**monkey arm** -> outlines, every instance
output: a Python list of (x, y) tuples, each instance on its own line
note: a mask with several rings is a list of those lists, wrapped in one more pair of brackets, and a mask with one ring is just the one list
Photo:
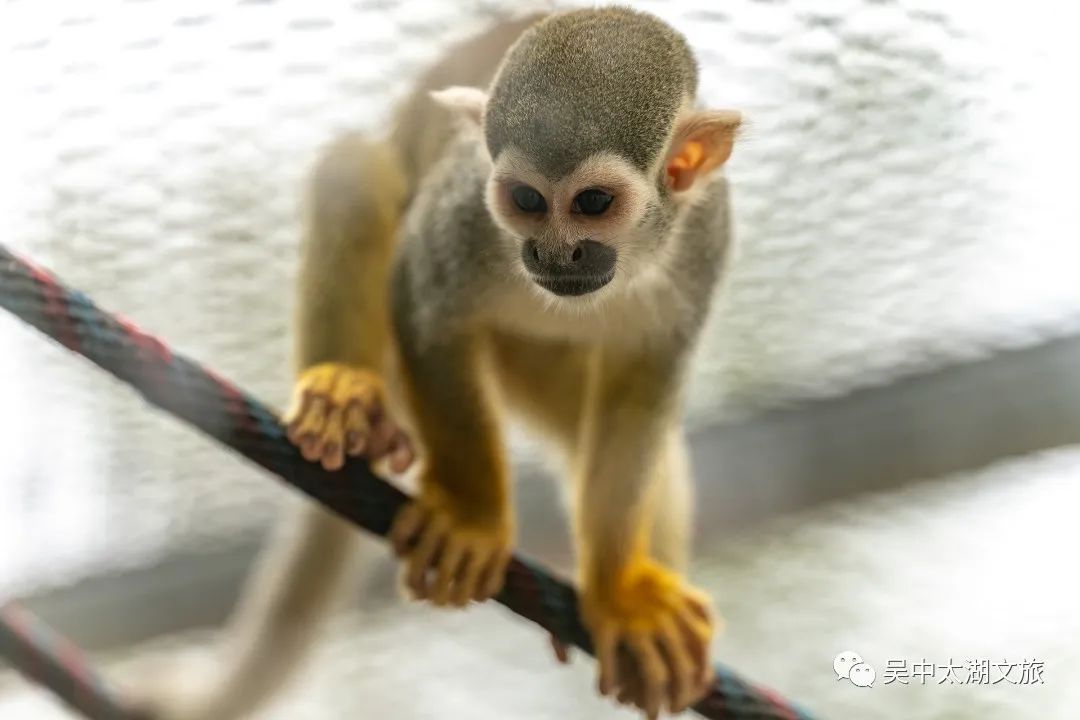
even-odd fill
[(326, 148), (312, 171), (306, 203), (306, 233), (302, 240), (295, 321), (295, 361), (298, 371), (323, 362), (338, 362), (380, 370), (389, 332), (386, 297), (389, 270), (404, 192), (404, 181), (391, 146), (356, 135), (345, 135)]
[(408, 441), (386, 412), (382, 372), (390, 335), (387, 305), (388, 274), (404, 193), (404, 181), (395, 163), (393, 150), (388, 144), (349, 133), (327, 146), (314, 167), (309, 180), (304, 238), (302, 242), (296, 305), (294, 363), (298, 376), (286, 420), (290, 437), (308, 460), (318, 460), (330, 471), (343, 466), (346, 456), (366, 456), (372, 463), (389, 455), (392, 468), (400, 472), (413, 459)]
[[(414, 286), (411, 274), (432, 261), (419, 243), (409, 246), (397, 269), (392, 290), (393, 323), (402, 393), (420, 455), (419, 494), (396, 518), (390, 534), (396, 552), (404, 558), (406, 586), (415, 597), (429, 599), (438, 605), (465, 605), (469, 600), (484, 600), (500, 590), (509, 558), (513, 531), (508, 464), (486, 364), (490, 361), (487, 337), (466, 320), (468, 313), (454, 304), (454, 290), (428, 281), (424, 273)], [(438, 313), (423, 312), (438, 307)]]
[(425, 492), (441, 495), (443, 501), (465, 522), (489, 522), (506, 513), (510, 503), (507, 465), (499, 422), (486, 377), (486, 341), (476, 332), (456, 333), (421, 350), (409, 339), (400, 340), (400, 363), (405, 393), (423, 459)]
[[(651, 535), (663, 502), (673, 500), (662, 488), (665, 473), (682, 472), (669, 450), (670, 432), (679, 419), (677, 401), (684, 351), (649, 350), (638, 354), (602, 349), (596, 354), (590, 371), (577, 471), (575, 522), (581, 580), (581, 611), (592, 634), (599, 666), (601, 692), (634, 702), (654, 719), (665, 704), (674, 712), (686, 707), (704, 692), (712, 676), (707, 654), (713, 630), (708, 597), (687, 586), (677, 570), (660, 563)], [(687, 522), (677, 513), (666, 515), (668, 521)]]
[(623, 352), (602, 348), (592, 359), (586, 391), (585, 416), (580, 446), (575, 508), (576, 533), (581, 542), (580, 562), (583, 580), (593, 584), (606, 582), (614, 568), (621, 568), (636, 558), (648, 556), (650, 551), (649, 527), (652, 519), (651, 506), (657, 500), (652, 486), (661, 462), (665, 436), (672, 424), (676, 422), (679, 367), (679, 353), (652, 351), (629, 357)]
[(326, 362), (336, 362), (376, 369), (380, 367), (388, 333), (384, 303), (364, 303), (378, 296), (378, 292), (366, 292), (365, 286), (376, 290), (386, 283), (369, 269), (370, 259), (349, 245), (345, 238), (319, 236), (303, 249), (295, 321), (295, 341), (294, 360), (298, 371)]

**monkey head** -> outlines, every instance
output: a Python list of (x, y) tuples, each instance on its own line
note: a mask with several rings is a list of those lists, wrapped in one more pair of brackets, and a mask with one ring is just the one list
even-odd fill
[(684, 37), (652, 15), (623, 8), (577, 10), (553, 15), (527, 30), (508, 52), (488, 89), (453, 87), (433, 93), (436, 100), (452, 108), (481, 129), (491, 168), (486, 190), (487, 207), (511, 248), (517, 270), (544, 292), (565, 298), (595, 294), (603, 288), (631, 287), (644, 268), (654, 267), (677, 231), (680, 214), (729, 156), (740, 117), (736, 111), (698, 109), (696, 105), (697, 65)]

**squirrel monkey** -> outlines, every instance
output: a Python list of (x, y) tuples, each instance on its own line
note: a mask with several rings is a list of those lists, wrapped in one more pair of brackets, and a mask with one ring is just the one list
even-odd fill
[[(294, 400), (285, 417), (290, 438), (307, 458), (334, 470), (356, 455), (397, 473), (410, 468), (420, 490), (393, 522), (391, 536), (409, 593), (443, 607), (487, 599), (500, 590), (516, 532), (502, 427), (508, 411), (522, 417), (564, 452), (570, 478), (581, 612), (596, 644), (600, 692), (641, 708), (648, 717), (685, 708), (701, 696), (712, 679), (708, 648), (714, 627), (707, 597), (684, 581), (691, 495), (680, 398), (691, 350), (700, 332), (729, 244), (727, 184), (718, 171), (729, 157), (741, 116), (736, 111), (703, 109), (696, 103), (697, 65), (684, 37), (652, 15), (620, 7), (569, 11), (505, 22), (455, 48), (407, 97), (386, 140), (349, 135), (330, 145), (313, 170), (300, 276)], [(336, 516), (306, 507), (300, 528), (265, 565), (239, 610), (240, 646), (217, 684), (187, 715), (162, 711), (160, 717), (240, 718), (282, 682), (341, 580), (353, 534)]]

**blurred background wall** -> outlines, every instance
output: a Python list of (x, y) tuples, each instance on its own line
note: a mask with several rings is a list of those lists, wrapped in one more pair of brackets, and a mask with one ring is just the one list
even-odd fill
[[(687, 34), (702, 62), (702, 100), (743, 110), (750, 126), (729, 167), (740, 252), (697, 358), (690, 396), (702, 529), (697, 578), (714, 592), (730, 626), (716, 654), (832, 717), (1073, 718), (1080, 699), (1065, 679), (1080, 671), (1073, 607), (1080, 598), (1071, 556), (1080, 538), (1068, 515), (1078, 496), (1080, 395), (1071, 374), (1080, 360), (1080, 249), (1073, 196), (1080, 116), (1073, 76), (1080, 54), (1071, 35), (1077, 12), (1046, 0), (1017, 4), (904, 0), (657, 0), (630, 3), (659, 14)], [(301, 177), (318, 147), (343, 128), (376, 128), (411, 80), (444, 47), (497, 17), (546, 6), (539, 2), (118, 1), (87, 3), (14, 0), (0, 6), (0, 241), (35, 258), (90, 295), (277, 405), (287, 397), (289, 323)], [(160, 633), (219, 621), (263, 531), (290, 494), (8, 318), (0, 316), (0, 594), (28, 595), (122, 667), (153, 653), (200, 647), (210, 635), (181, 636), (163, 650), (129, 648)], [(608, 710), (592, 697), (588, 665), (554, 671), (540, 638), (487, 609), (450, 619), (384, 601), (378, 623), (347, 615), (313, 673), (296, 688), (280, 718), (338, 718), (361, 697), (402, 719), (443, 716), (595, 717)], [(878, 662), (920, 654), (944, 664), (950, 654), (1047, 655), (1046, 686), (856, 688), (835, 682), (831, 658), (847, 648)], [(566, 567), (566, 549), (549, 484), (528, 483), (525, 549)], [(61, 712), (9, 681), (0, 717), (37, 718)], [(394, 696), (407, 664), (435, 687), (430, 698)], [(408, 654), (421, 647), (458, 668), (442, 680)], [(537, 449), (514, 439), (523, 474), (533, 476)], [(531, 702), (489, 692), (493, 672)], [(507, 631), (505, 639), (476, 631), (489, 623)], [(388, 598), (389, 573), (371, 587)]]

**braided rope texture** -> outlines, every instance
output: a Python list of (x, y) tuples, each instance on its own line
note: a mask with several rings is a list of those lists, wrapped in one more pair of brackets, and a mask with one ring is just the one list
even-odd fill
[(58, 634), (19, 604), (7, 603), (0, 606), (0, 655), (7, 657), (24, 676), (49, 688), (70, 707), (91, 720), (139, 720), (126, 709), (104, 680), (87, 661), (83, 653), (68, 639)]
[[(404, 493), (374, 475), (364, 462), (351, 462), (333, 473), (305, 460), (287, 438), (275, 414), (251, 396), (191, 360), (172, 352), (167, 345), (120, 317), (103, 312), (86, 295), (64, 286), (52, 274), (0, 246), (0, 306), (138, 390), (148, 402), (178, 417), (257, 464), (355, 524), (379, 536), (385, 536), (397, 511), (408, 499)], [(576, 591), (518, 554), (509, 565), (504, 589), (494, 600), (563, 640), (591, 653), (592, 645), (577, 611)], [(810, 720), (811, 716), (772, 691), (752, 685), (719, 663), (714, 684), (708, 695), (693, 707), (702, 716), (716, 720)], [(104, 685), (73, 680), (88, 671), (81, 661), (65, 665), (64, 655), (50, 654), (50, 645), (35, 642), (40, 633), (20, 633), (7, 626), (0, 649), (10, 656), (21, 651), (49, 664), (50, 672), (29, 674), (61, 696), (70, 699), (73, 685), (82, 693), (96, 694)], [(121, 718), (127, 716), (88, 712), (94, 705), (88, 701), (74, 706), (91, 718)], [(117, 709), (104, 695), (93, 700), (108, 711)], [(0, 617), (0, 625), (8, 625), (7, 615)]]

